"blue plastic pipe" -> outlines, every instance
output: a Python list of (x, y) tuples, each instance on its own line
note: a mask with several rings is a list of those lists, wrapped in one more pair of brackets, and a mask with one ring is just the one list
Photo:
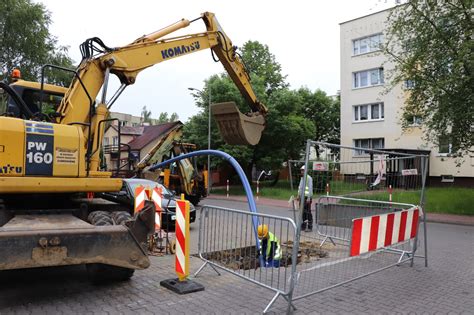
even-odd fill
[[(153, 171), (167, 165), (180, 160), (197, 156), (207, 155), (211, 155), (220, 157), (229, 162), (234, 168), (237, 172), (243, 185), (248, 201), (249, 208), (252, 213), (258, 213), (257, 210), (256, 205), (250, 185), (244, 172), (239, 163), (230, 155), (224, 152), (216, 150), (202, 150), (184, 154), (154, 165), (148, 170)], [(260, 245), (258, 237), (257, 229), (259, 224), (259, 220), (257, 216), (252, 216), (253, 227), (254, 231), (257, 249), (260, 250)], [(261, 254), (260, 256), (260, 263), (263, 267), (263, 259)]]

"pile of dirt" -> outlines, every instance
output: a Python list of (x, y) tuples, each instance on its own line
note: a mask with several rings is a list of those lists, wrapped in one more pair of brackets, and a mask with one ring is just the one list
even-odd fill
[[(320, 246), (320, 242), (314, 241), (300, 241), (299, 248), (298, 252), (301, 257), (301, 260), (306, 263), (315, 260), (319, 260), (323, 258), (328, 258), (329, 256), (328, 251), (324, 249), (325, 248)], [(293, 247), (293, 242), (290, 241), (285, 244), (289, 249), (291, 251)]]
[[(206, 253), (203, 254), (203, 258), (217, 263), (230, 269), (235, 270), (243, 269), (244, 270), (256, 269), (260, 267), (256, 246), (245, 247), (225, 250)], [(318, 260), (322, 258), (328, 257), (328, 252), (320, 247), (319, 242), (301, 242), (297, 257), (296, 265), (302, 262), (307, 262), (314, 259)], [(282, 243), (282, 257), (280, 261), (280, 267), (287, 267), (293, 264), (293, 260), (292, 258), (293, 242)]]

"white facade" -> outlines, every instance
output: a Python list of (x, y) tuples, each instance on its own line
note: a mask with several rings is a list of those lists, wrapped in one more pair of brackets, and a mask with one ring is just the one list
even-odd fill
[(385, 24), (390, 10), (386, 10), (348, 21), (340, 24), (341, 70), (341, 144), (348, 146), (359, 146), (373, 148), (426, 150), (430, 151), (430, 166), (429, 173), (430, 177), (450, 177), (448, 176), (474, 178), (474, 157), (465, 157), (461, 167), (456, 167), (455, 158), (439, 152), (445, 150), (424, 141), (421, 126), (415, 124), (409, 130), (403, 131), (401, 125), (401, 116), (406, 91), (399, 85), (389, 91), (386, 87), (388, 74), (394, 66), (389, 63), (387, 58), (379, 49), (379, 43), (383, 43)]
[[(143, 125), (141, 117), (135, 116), (128, 114), (116, 112), (110, 112), (110, 118), (120, 119), (119, 120), (122, 126), (128, 126), (132, 127), (139, 126)], [(118, 121), (114, 121), (113, 124), (116, 125)]]

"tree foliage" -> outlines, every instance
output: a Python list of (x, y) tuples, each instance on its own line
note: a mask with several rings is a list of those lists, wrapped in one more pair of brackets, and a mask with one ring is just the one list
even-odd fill
[(152, 117), (151, 119), (152, 112), (149, 110), (148, 110), (146, 106), (143, 106), (141, 114), (141, 122), (143, 123), (147, 123), (151, 124), (152, 122)]
[[(50, 14), (42, 4), (33, 2), (29, 0), (4, 0), (0, 2), (0, 80), (8, 79), (13, 68), (20, 68), (24, 79), (36, 81), (40, 78), (42, 66), (47, 63), (72, 68), (72, 61), (68, 56), (66, 47), (58, 46), (56, 38), (49, 33), (49, 27), (51, 23), (51, 19)], [(47, 73), (48, 82), (55, 84), (66, 85), (70, 82), (70, 74), (66, 74), (61, 72), (54, 71)]]
[(276, 90), (289, 87), (286, 81), (287, 76), (282, 74), (281, 65), (276, 60), (274, 55), (270, 53), (269, 47), (256, 41), (248, 41), (243, 45), (242, 52), (242, 57), (249, 72), (263, 79), (265, 83), (265, 92), (269, 95)]
[[(266, 127), (258, 146), (232, 146), (224, 143), (218, 131), (217, 125), (213, 118), (211, 126), (211, 148), (225, 151), (233, 156), (242, 166), (248, 175), (254, 166), (258, 169), (272, 170), (279, 170), (286, 160), (300, 158), (302, 151), (308, 138), (322, 140), (331, 140), (338, 136), (339, 120), (338, 113), (340, 107), (321, 91), (312, 92), (307, 89), (293, 90), (288, 89), (288, 85), (285, 81), (286, 76), (281, 75), (281, 68), (267, 47), (257, 42), (247, 42), (242, 49), (242, 57), (249, 70), (251, 70), (252, 86), (257, 96), (269, 109), (266, 119)], [(203, 110), (192, 118), (184, 125), (184, 135), (185, 141), (197, 144), (199, 148), (207, 148), (208, 119), (209, 97), (211, 97), (211, 103), (234, 101), (243, 113), (248, 112), (249, 108), (234, 83), (226, 74), (212, 76), (206, 81), (204, 89), (193, 93), (197, 106)], [(213, 158), (212, 168), (223, 162)]]
[(330, 97), (323, 91), (319, 89), (313, 92), (306, 88), (299, 88), (298, 93), (302, 99), (303, 106), (302, 107), (302, 115), (315, 123), (315, 131), (311, 138), (312, 140), (319, 141), (323, 141), (331, 143), (339, 144), (340, 140), (340, 97), (338, 96), (334, 99)]
[(392, 77), (392, 84), (404, 83), (407, 79), (411, 83), (405, 104), (402, 123), (405, 128), (410, 122), (406, 119), (415, 116), (421, 117), (425, 128), (426, 139), (438, 144), (438, 140), (448, 138), (454, 150), (467, 151), (474, 145), (473, 129), (474, 125), (473, 81), (474, 51), (474, 27), (472, 14), (473, 6), (472, 0), (439, 1), (435, 0), (412, 0), (393, 9), (388, 20), (388, 29), (385, 49), (395, 66)]
[(167, 112), (161, 112), (157, 121), (156, 122), (157, 124), (161, 124), (170, 122), (174, 122), (178, 120), (179, 118), (178, 114), (175, 112), (173, 112), (169, 117)]

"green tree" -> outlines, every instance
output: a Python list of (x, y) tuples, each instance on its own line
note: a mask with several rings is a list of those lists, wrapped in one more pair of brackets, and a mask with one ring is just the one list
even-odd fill
[[(66, 67), (72, 67), (72, 61), (68, 56), (66, 47), (58, 46), (56, 38), (49, 33), (49, 27), (51, 23), (51, 18), (50, 14), (46, 9), (43, 4), (33, 2), (29, 0), (4, 0), (0, 2), (0, 80), (8, 79), (13, 68), (20, 68), (24, 79), (36, 81), (40, 78), (42, 66), (47, 63), (54, 64)], [(48, 82), (55, 84), (66, 85), (70, 83), (71, 75), (60, 72), (54, 71), (48, 73)]]
[(426, 139), (439, 144), (438, 139), (449, 139), (455, 150), (467, 152), (474, 144), (473, 128), (474, 124), (473, 81), (474, 51), (474, 27), (472, 14), (473, 6), (473, 0), (438, 1), (434, 0), (412, 0), (403, 5), (398, 6), (391, 11), (388, 21), (388, 28), (384, 50), (395, 65), (391, 78), (391, 83), (395, 85), (406, 81), (411, 83), (405, 104), (402, 123), (405, 128), (410, 124), (407, 118), (417, 116), (422, 119), (425, 130)]
[(303, 149), (305, 148), (306, 140), (314, 135), (315, 131), (315, 123), (308, 118), (301, 114), (305, 106), (303, 98), (298, 91), (283, 89), (273, 93), (268, 102), (269, 113), (266, 118), (267, 122), (265, 130), (260, 143), (255, 148), (255, 163), (259, 169), (266, 169), (279, 170), (283, 162), (289, 159), (298, 159)]
[(312, 121), (315, 126), (315, 132), (310, 138), (316, 141), (322, 141), (339, 144), (340, 142), (340, 100), (339, 96), (334, 99), (330, 97), (323, 91), (318, 89), (314, 93), (306, 88), (300, 88), (297, 92), (302, 99), (303, 105), (301, 109), (302, 110), (301, 114)]
[(174, 122), (178, 120), (179, 118), (178, 114), (175, 112), (173, 112), (169, 117), (167, 112), (161, 112), (158, 119), (156, 122), (157, 124), (161, 124), (170, 122)]
[(174, 112), (170, 115), (169, 122), (174, 122), (179, 120), (179, 117), (177, 113), (175, 112)]
[(158, 124), (167, 123), (169, 121), (168, 114), (167, 112), (164, 112), (160, 113), (158, 120)]
[(152, 113), (149, 109), (148, 111), (146, 106), (143, 106), (141, 114), (141, 122), (143, 123), (147, 123), (151, 124), (152, 123), (152, 119), (151, 117)]
[(268, 46), (262, 44), (257, 41), (248, 41), (243, 45), (242, 52), (242, 58), (248, 71), (253, 74), (263, 79), (265, 83), (265, 91), (267, 95), (269, 95), (276, 90), (286, 88), (290, 85), (286, 81), (287, 76), (282, 74), (281, 65), (276, 60), (274, 55), (270, 51)]
[[(225, 144), (218, 131), (217, 124), (212, 119), (211, 132), (211, 147), (229, 153), (241, 164), (245, 171), (249, 175), (254, 165), (259, 169), (274, 170), (279, 170), (283, 162), (289, 159), (297, 158), (304, 148), (306, 139), (311, 138), (315, 131), (314, 124), (308, 119), (302, 116), (302, 99), (296, 92), (285, 89), (275, 90), (269, 99), (265, 94), (265, 81), (261, 78), (254, 76), (252, 81), (254, 89), (270, 110), (266, 118), (266, 127), (260, 142), (257, 146), (233, 146)], [(227, 101), (235, 101), (242, 112), (248, 112), (248, 107), (232, 80), (225, 75), (211, 77), (206, 83), (203, 93), (195, 93), (196, 105), (202, 108), (201, 112), (190, 119), (184, 126), (184, 135), (185, 141), (197, 144), (199, 148), (207, 148), (208, 116), (209, 89), (211, 89), (212, 103), (217, 103)], [(217, 159), (213, 159), (212, 167), (227, 163)]]

